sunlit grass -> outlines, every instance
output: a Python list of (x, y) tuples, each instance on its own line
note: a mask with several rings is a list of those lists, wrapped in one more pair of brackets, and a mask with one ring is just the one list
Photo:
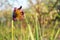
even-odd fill
[[(42, 27), (41, 27), (38, 20), (37, 15), (35, 15), (32, 17), (34, 17), (33, 21), (32, 18), (31, 19), (28, 15), (28, 18), (25, 14), (25, 20), (24, 21), (26, 22), (26, 26), (25, 29), (22, 25), (21, 21), (13, 22), (11, 23), (13, 23), (12, 27), (6, 27), (6, 24), (5, 26), (1, 25), (0, 30), (0, 39), (2, 40), (6, 39), (4, 40), (12, 40), (10, 39), (15, 40), (57, 40), (58, 35), (60, 35), (60, 28), (59, 28), (56, 30), (58, 23), (58, 21), (56, 21), (55, 25), (51, 28), (46, 27), (48, 28)], [(30, 20), (28, 19), (30, 18)], [(32, 16), (32, 13), (31, 15)], [(19, 24), (20, 24), (20, 25), (19, 26)], [(2, 28), (2, 26), (3, 26), (3, 27)], [(11, 36), (11, 34), (12, 34), (12, 35)]]
[[(9, 21), (7, 21), (7, 24), (4, 24), (2, 23), (0, 24), (0, 40), (57, 40), (58, 38), (60, 39), (59, 36), (60, 35), (60, 27), (58, 28), (58, 25), (60, 23), (59, 21), (55, 21), (54, 24), (51, 22), (52, 23), (47, 25), (47, 27), (45, 27), (42, 23), (42, 27), (41, 24), (39, 23), (39, 20), (38, 20), (38, 15), (36, 14), (36, 12), (34, 12), (34, 14), (29, 14), (29, 13), (26, 13), (24, 17), (24, 21), (15, 21), (14, 23), (13, 21), (10, 21), (10, 24), (8, 24)], [(11, 24), (11, 26), (7, 26)], [(47, 17), (50, 15), (47, 15)], [(24, 23), (24, 26), (23, 26)], [(45, 15), (44, 16), (45, 17)], [(8, 25), (7, 24), (8, 24)]]

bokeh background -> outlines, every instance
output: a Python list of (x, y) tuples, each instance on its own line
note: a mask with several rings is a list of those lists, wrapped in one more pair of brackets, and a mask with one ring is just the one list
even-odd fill
[(22, 5), (23, 8), (22, 8), (24, 11), (24, 20), (20, 21), (14, 21), (13, 24), (13, 40), (60, 40), (60, 0), (0, 0), (0, 40), (12, 40), (12, 16), (14, 7), (17, 7), (18, 8)]

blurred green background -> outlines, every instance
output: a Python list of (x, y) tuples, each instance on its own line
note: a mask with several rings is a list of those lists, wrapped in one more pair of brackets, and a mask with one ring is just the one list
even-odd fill
[[(28, 8), (26, 7), (27, 8), (23, 8), (24, 12), (24, 20), (22, 21), (17, 21), (13, 22), (14, 23), (13, 27), (14, 25), (13, 32), (13, 40), (60, 40), (60, 0), (37, 0), (31, 1), (33, 0), (27, 0), (28, 4)], [(5, 0), (6, 1), (3, 0), (5, 2), (3, 3), (4, 2), (0, 1), (0, 40), (12, 40), (12, 17), (13, 9), (13, 5), (14, 4), (10, 5), (8, 2), (7, 5), (3, 4), (7, 2), (9, 1)], [(2, 9), (1, 6), (2, 6), (4, 5), (8, 8)], [(18, 4), (19, 4), (17, 0), (15, 0)]]

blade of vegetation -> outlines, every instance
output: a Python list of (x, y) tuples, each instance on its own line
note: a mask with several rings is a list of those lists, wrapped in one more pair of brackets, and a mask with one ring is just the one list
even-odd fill
[(38, 28), (37, 22), (38, 18), (37, 19), (37, 15), (36, 13), (35, 20), (36, 21), (35, 30), (36, 40), (39, 40)]
[(13, 40), (13, 19), (12, 21), (12, 40)]
[(58, 23), (57, 20), (53, 30), (52, 31), (51, 35), (50, 40), (53, 40), (54, 32), (55, 34), (55, 29)]
[(56, 36), (55, 34), (54, 40), (56, 40), (56, 38), (57, 38), (60, 31), (60, 27), (57, 31)]
[[(28, 21), (29, 20), (25, 19), (27, 23), (27, 25), (29, 32), (31, 39), (31, 40), (35, 40), (34, 39), (33, 33), (32, 33), (30, 24), (28, 24)], [(26, 16), (24, 17), (26, 18)]]

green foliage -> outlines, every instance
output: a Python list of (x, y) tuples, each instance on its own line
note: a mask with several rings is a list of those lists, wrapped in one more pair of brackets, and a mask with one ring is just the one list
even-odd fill
[[(23, 21), (15, 21), (15, 22), (13, 22), (14, 24), (13, 26), (15, 27), (13, 28), (13, 38), (14, 40), (58, 40), (59, 39), (60, 40), (60, 20), (58, 21), (58, 19), (60, 19), (60, 15), (56, 9), (55, 5), (52, 5), (55, 4), (55, 2), (52, 3), (52, 4), (51, 3), (47, 4), (43, 2), (37, 5), (37, 4), (30, 7), (29, 9), (24, 9), (25, 15), (24, 15), (24, 20)], [(5, 13), (3, 15), (6, 20), (4, 20), (4, 21), (0, 20), (0, 40), (11, 40), (12, 39), (12, 27), (11, 26), (12, 25), (12, 22), (11, 21), (12, 21), (12, 11), (10, 10), (9, 11), (2, 11), (0, 13)], [(1, 15), (0, 18), (3, 18)], [(53, 9), (51, 10), (51, 8)], [(7, 15), (9, 15), (8, 17)], [(53, 6), (54, 6), (54, 7)], [(39, 9), (38, 8), (39, 8)], [(50, 10), (51, 10), (51, 11)], [(2, 14), (1, 14), (2, 15)], [(58, 18), (57, 18), (58, 17)]]

